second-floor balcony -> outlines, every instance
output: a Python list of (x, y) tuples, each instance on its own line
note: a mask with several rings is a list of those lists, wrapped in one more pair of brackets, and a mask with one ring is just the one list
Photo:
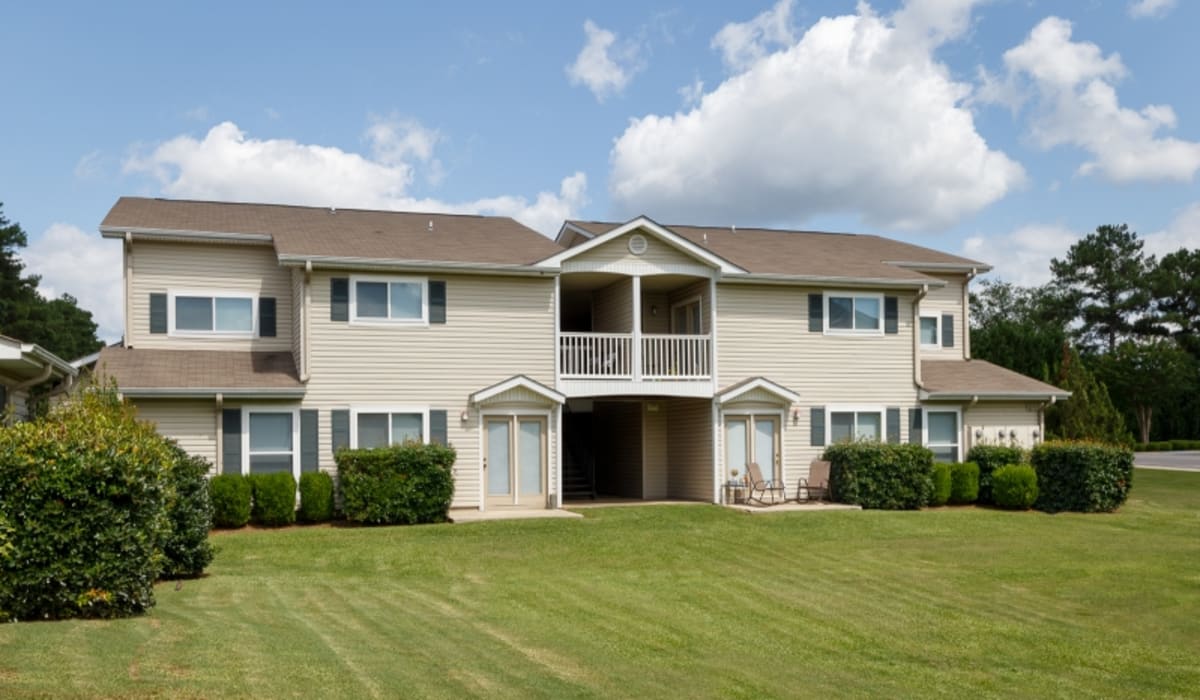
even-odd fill
[(641, 381), (678, 381), (707, 380), (711, 378), (712, 344), (710, 335), (606, 333), (565, 332), (560, 334), (559, 349), (560, 377), (564, 379), (607, 379)]

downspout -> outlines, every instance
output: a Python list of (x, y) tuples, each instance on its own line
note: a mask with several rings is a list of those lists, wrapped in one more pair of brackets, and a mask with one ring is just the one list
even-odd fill
[(301, 305), (301, 346), (300, 359), (302, 367), (300, 369), (300, 381), (304, 383), (308, 382), (310, 378), (310, 360), (309, 355), (310, 341), (309, 337), (310, 331), (311, 279), (313, 268), (312, 259), (305, 260)]
[(928, 285), (923, 285), (912, 302), (913, 330), (912, 336), (913, 350), (913, 380), (915, 385), (920, 389), (926, 389), (922, 379), (920, 349), (920, 302), (927, 296), (929, 289)]
[(223, 429), (223, 394), (218, 392), (215, 396), (216, 445), (214, 470), (216, 474), (225, 474), (223, 464), (223, 446), (224, 442)]
[(968, 360), (971, 359), (970, 339), (969, 302), (969, 285), (972, 280), (978, 273), (977, 268), (973, 268), (967, 275), (963, 287), (963, 299), (962, 303), (963, 309), (963, 345), (964, 359)]
[(131, 296), (133, 267), (132, 260), (132, 233), (127, 231), (124, 239), (123, 262), (123, 275), (124, 291), (123, 308), (124, 342), (127, 347), (132, 347), (131, 318)]

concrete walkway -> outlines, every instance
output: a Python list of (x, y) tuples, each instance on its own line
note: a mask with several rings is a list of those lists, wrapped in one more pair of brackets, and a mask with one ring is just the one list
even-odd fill
[(494, 508), (486, 511), (466, 508), (451, 510), (449, 516), (452, 523), (464, 523), (503, 520), (562, 518), (569, 519), (583, 518), (581, 514), (559, 509)]

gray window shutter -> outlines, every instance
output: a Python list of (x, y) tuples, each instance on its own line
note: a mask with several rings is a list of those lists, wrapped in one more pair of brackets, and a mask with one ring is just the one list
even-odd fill
[(942, 339), (942, 346), (946, 348), (953, 348), (955, 345), (955, 339), (954, 316), (951, 314), (943, 314), (941, 326)]
[(909, 408), (909, 444), (923, 444), (923, 429), (922, 410), (919, 408)]
[(314, 472), (319, 471), (319, 423), (319, 412), (315, 410), (300, 410), (300, 440), (301, 472)]
[(443, 410), (431, 410), (429, 419), (430, 427), (430, 442), (442, 445), (448, 445), (448, 430), (447, 411)]
[(167, 296), (165, 293), (151, 293), (149, 301), (150, 307), (150, 333), (155, 334), (166, 334), (168, 325)]
[(429, 305), (429, 323), (434, 324), (446, 324), (446, 281), (431, 281), (428, 283)]
[(898, 298), (894, 296), (886, 296), (884, 299), (884, 330), (885, 334), (898, 334)]
[(808, 294), (808, 328), (810, 332), (823, 332), (823, 294)]
[(222, 409), (222, 474), (241, 474), (241, 409)]
[(259, 337), (276, 337), (276, 299), (272, 297), (261, 297), (259, 300)]
[(330, 321), (349, 321), (349, 278), (332, 278), (330, 281)]
[(350, 412), (347, 410), (335, 410), (331, 412), (331, 439), (332, 449), (335, 454), (338, 450), (350, 447)]
[(886, 411), (886, 420), (887, 424), (886, 428), (887, 442), (891, 444), (899, 444), (901, 440), (900, 420), (901, 412), (900, 407), (889, 407)]
[(825, 446), (825, 407), (813, 407), (810, 412), (811, 420), (811, 435), (810, 446)]

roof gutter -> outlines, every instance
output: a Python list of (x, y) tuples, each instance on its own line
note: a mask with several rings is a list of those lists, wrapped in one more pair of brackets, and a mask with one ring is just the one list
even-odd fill
[(300, 255), (292, 254), (278, 254), (278, 260), (282, 266), (304, 268), (310, 275), (312, 270), (317, 268), (332, 269), (346, 269), (384, 271), (400, 271), (483, 274), (514, 276), (544, 277), (556, 275), (559, 270), (520, 265), (442, 261), (419, 261), (399, 259), (382, 259), (358, 257)]
[(123, 395), (129, 397), (156, 398), (216, 398), (217, 396), (239, 398), (302, 398), (305, 394), (305, 387), (268, 389), (260, 388), (144, 388), (123, 388), (119, 389)]
[(969, 401), (973, 404), (979, 400), (1003, 400), (1026, 401), (1038, 400), (1054, 402), (1061, 399), (1070, 398), (1071, 392), (964, 392), (924, 390), (919, 393), (922, 400), (944, 400)]
[(269, 234), (228, 232), (196, 231), (150, 228), (101, 226), (99, 230), (103, 238), (118, 238), (125, 239), (126, 235), (166, 240), (179, 240), (260, 243), (270, 243), (273, 239)]
[(951, 272), (970, 273), (972, 277), (979, 272), (987, 272), (993, 270), (992, 266), (980, 262), (957, 263), (943, 263), (908, 261), (882, 261), (886, 264), (907, 269), (936, 272)]
[(979, 270), (973, 267), (966, 275), (962, 293), (963, 324), (963, 341), (964, 359), (971, 360), (970, 337), (970, 310), (969, 285), (972, 279), (978, 274)]
[(944, 281), (929, 278), (919, 279), (899, 279), (860, 277), (840, 277), (820, 275), (798, 275), (747, 273), (726, 273), (720, 278), (722, 282), (789, 285), (802, 284), (819, 284), (850, 285), (890, 289), (916, 289), (947, 286)]

